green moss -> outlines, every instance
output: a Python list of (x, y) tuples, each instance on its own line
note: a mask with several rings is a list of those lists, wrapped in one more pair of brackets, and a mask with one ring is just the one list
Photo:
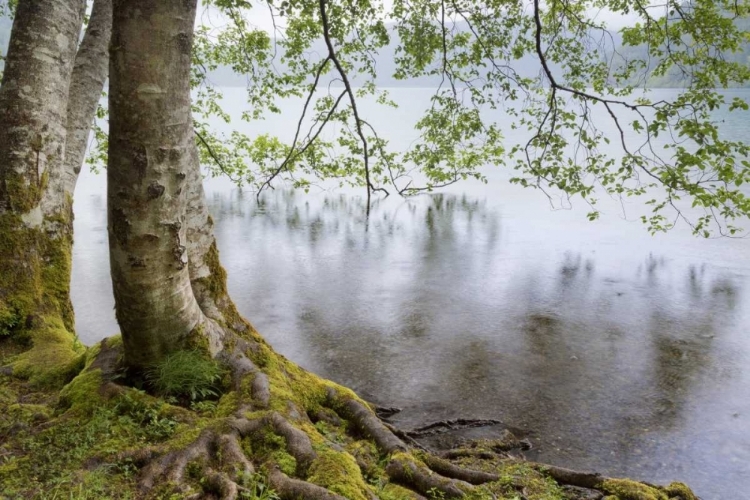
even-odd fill
[[(27, 378), (34, 384), (59, 388), (70, 380), (81, 368), (83, 347), (77, 344), (73, 331), (73, 312), (69, 292), (72, 256), (72, 213), (70, 203), (60, 213), (46, 218), (43, 227), (28, 227), (17, 213), (8, 212), (0, 215), (0, 336), (9, 337), (30, 346), (29, 350), (18, 357), (13, 364), (14, 374)], [(49, 235), (43, 228), (56, 227), (55, 236)], [(36, 201), (27, 209), (17, 212), (24, 213), (35, 206)]]
[(73, 378), (84, 367), (86, 349), (73, 337), (65, 327), (59, 318), (41, 318), (41, 323), (27, 333), (32, 343), (31, 348), (21, 354), (12, 362), (13, 372), (15, 376), (28, 379), (32, 384), (45, 387), (61, 387)]
[(376, 491), (377, 497), (381, 500), (408, 500), (420, 498), (419, 496), (412, 491), (398, 485), (391, 483), (385, 484)]
[(116, 334), (111, 336), (106, 339), (107, 341), (107, 345), (111, 348), (118, 349), (122, 349), (124, 346), (122, 337), (120, 334)]
[(18, 215), (10, 213), (5, 213), (0, 216), (0, 331), (6, 336), (23, 330), (28, 316), (33, 313), (42, 301), (40, 262), (38, 252), (41, 236), (41, 231), (25, 227), (24, 223)]
[(297, 464), (296, 459), (284, 450), (277, 450), (272, 452), (270, 458), (274, 463), (278, 465), (281, 471), (290, 476), (292, 476), (296, 473), (297, 469)]
[(377, 448), (373, 442), (365, 440), (350, 441), (345, 447), (346, 451), (352, 455), (360, 466), (363, 474), (369, 480), (379, 480), (385, 478), (384, 470), (380, 461), (380, 457)]
[(214, 241), (205, 256), (204, 261), (210, 271), (207, 277), (196, 280), (197, 284), (205, 288), (211, 295), (225, 320), (227, 326), (232, 326), (242, 324), (247, 326), (254, 333), (254, 329), (241, 316), (237, 310), (236, 307), (229, 297), (227, 287), (227, 274), (220, 262), (219, 251), (215, 241)]
[(41, 252), (42, 256), (41, 277), (42, 292), (46, 300), (57, 314), (62, 318), (65, 326), (70, 332), (74, 331), (74, 315), (72, 303), (70, 299), (70, 283), (72, 268), (72, 238), (68, 220), (72, 220), (68, 217), (61, 217), (60, 224), (67, 229), (62, 237), (53, 239), (49, 237), (41, 238)]
[(12, 169), (8, 169), (4, 174), (7, 194), (12, 210), (18, 213), (24, 213), (28, 212), (38, 205), (44, 192), (48, 178), (46, 170), (38, 180), (32, 180), (20, 174)]
[(349, 454), (328, 449), (324, 451), (319, 451), (318, 456), (310, 466), (308, 480), (313, 483), (326, 488), (351, 500), (367, 500), (366, 492), (368, 488), (363, 479), (355, 459)]
[(663, 488), (665, 492), (669, 497), (678, 497), (682, 500), (698, 500), (698, 498), (692, 491), (688, 486), (683, 483), (679, 482), (674, 482)]
[(232, 415), (236, 411), (239, 406), (240, 400), (239, 395), (237, 391), (232, 391), (222, 395), (218, 403), (215, 413), (216, 416), (223, 417), (227, 417)]
[(614, 495), (620, 500), (669, 500), (667, 494), (654, 487), (635, 481), (624, 479), (612, 479), (602, 483), (599, 488), (605, 493)]
[(268, 377), (270, 386), (270, 399), (269, 404), (270, 408), (284, 414), (288, 413), (288, 406), (290, 402), (302, 411), (313, 411), (321, 406), (326, 397), (326, 386), (323, 380), (313, 374), (302, 369), (276, 353), (268, 357), (264, 371)]
[(60, 393), (60, 404), (62, 408), (70, 408), (79, 413), (88, 414), (92, 414), (94, 410), (102, 405), (103, 398), (100, 394), (100, 389), (103, 383), (101, 370), (96, 369), (92, 370), (87, 370), (81, 373), (62, 389)]

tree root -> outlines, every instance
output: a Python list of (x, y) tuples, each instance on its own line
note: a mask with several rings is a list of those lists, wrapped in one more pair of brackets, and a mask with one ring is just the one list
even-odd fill
[(392, 432), (387, 427), (375, 414), (372, 410), (357, 400), (348, 398), (341, 398), (337, 392), (333, 389), (329, 389), (328, 394), (329, 404), (331, 408), (341, 407), (346, 415), (358, 428), (358, 429), (371, 437), (381, 451), (386, 454), (408, 450), (407, 446)]
[(479, 485), (496, 481), (500, 479), (499, 475), (471, 469), (460, 467), (447, 460), (429, 454), (425, 454), (422, 458), (426, 465), (433, 471), (444, 476), (462, 481), (474, 485)]
[(324, 488), (308, 482), (291, 478), (275, 467), (269, 472), (268, 477), (270, 485), (282, 499), (295, 499), (302, 498), (312, 500), (346, 500), (346, 498), (332, 493)]
[(426, 495), (433, 495), (435, 491), (439, 491), (447, 498), (461, 498), (468, 492), (472, 490), (471, 484), (455, 479), (450, 479), (434, 473), (429, 469), (425, 467), (417, 465), (414, 461), (403, 459), (394, 459), (386, 466), (386, 472), (390, 478), (396, 482), (415, 489), (419, 493)]
[(465, 419), (461, 418), (459, 419), (445, 420), (436, 422), (408, 431), (404, 431), (406, 435), (412, 438), (417, 438), (431, 436), (457, 430), (469, 428), (486, 427), (502, 424), (500, 420), (484, 419)]

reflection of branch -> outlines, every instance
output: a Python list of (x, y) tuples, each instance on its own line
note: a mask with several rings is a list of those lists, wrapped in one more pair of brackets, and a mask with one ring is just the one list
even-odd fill
[(360, 118), (356, 103), (356, 99), (347, 75), (336, 54), (330, 35), (330, 28), (328, 16), (326, 10), (326, 0), (319, 0), (319, 6), (321, 18), (323, 26), (323, 34), (330, 58), (333, 62), (342, 79), (350, 101), (355, 121), (356, 130), (363, 146), (363, 157), (367, 190), (367, 209), (369, 214), (371, 194), (375, 189), (370, 180), (369, 163), (369, 150), (367, 140), (362, 130), (362, 122)]

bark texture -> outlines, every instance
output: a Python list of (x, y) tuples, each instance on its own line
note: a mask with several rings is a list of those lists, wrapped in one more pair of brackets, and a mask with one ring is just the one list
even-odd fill
[(147, 368), (169, 353), (184, 348), (191, 336), (213, 327), (203, 314), (191, 288), (187, 242), (187, 178), (197, 155), (192, 129), (189, 77), (192, 37), (196, 7), (196, 1), (114, 0), (113, 29), (110, 59), (110, 132), (108, 178), (108, 226), (110, 241), (110, 261), (116, 305), (116, 314), (124, 340), (127, 363), (134, 368)]
[[(0, 187), (0, 212), (12, 211), (23, 215), (27, 224), (39, 226), (43, 220), (37, 208), (51, 171), (60, 170), (64, 159), (70, 78), (85, 6), (85, 0), (26, 0), (19, 3), (12, 31), (0, 95), (0, 173), (2, 180)], [(57, 199), (58, 204), (62, 205), (64, 200)]]
[(67, 135), (65, 165), (63, 171), (64, 190), (72, 194), (85, 156), (90, 130), (109, 70), (109, 47), (112, 25), (112, 0), (95, 0), (85, 34), (77, 52), (70, 84), (67, 123)]
[(65, 156), (69, 84), (85, 6), (85, 0), (22, 0), (17, 7), (0, 94), (0, 334), (12, 334), (15, 330), (32, 329), (42, 322), (40, 317), (46, 315), (60, 319), (70, 331), (73, 326), (73, 315), (69, 297), (70, 251), (72, 244), (72, 203), (59, 182), (50, 181), (61, 177)]

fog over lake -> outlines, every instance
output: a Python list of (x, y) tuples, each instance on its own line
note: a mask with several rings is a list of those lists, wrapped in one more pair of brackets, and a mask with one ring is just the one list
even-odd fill
[[(378, 198), (367, 218), (362, 191), (313, 189), (309, 194), (281, 189), (267, 192), (257, 204), (254, 193), (240, 191), (225, 179), (209, 179), (207, 190), (223, 264), (228, 271), (230, 292), (238, 307), (277, 350), (304, 367), (346, 385), (379, 404), (404, 408), (392, 421), (404, 429), (455, 417), (498, 419), (532, 441), (531, 459), (656, 482), (684, 479), (703, 499), (739, 498), (750, 489), (750, 267), (750, 239), (698, 239), (682, 224), (667, 234), (650, 236), (636, 217), (644, 211), (640, 201), (627, 201), (623, 207), (616, 201), (604, 200), (601, 220), (586, 221), (587, 206), (574, 203), (572, 210), (552, 210), (543, 194), (508, 184), (509, 171), (487, 168), (488, 184), (469, 180), (428, 196)], [(76, 190), (73, 292), (78, 334), (87, 345), (116, 332), (107, 251), (105, 176), (84, 172)], [(368, 119), (399, 149), (417, 138), (411, 127), (429, 101), (430, 89), (394, 89), (391, 95), (403, 108), (386, 113), (364, 103)], [(296, 123), (296, 108), (247, 129), (288, 135)], [(724, 117), (723, 131), (743, 141), (750, 137), (750, 115), (734, 114)], [(242, 102), (243, 89), (227, 89), (227, 102)], [(738, 90), (729, 93), (750, 99), (750, 91)], [(667, 97), (674, 91), (662, 90), (656, 94)]]

